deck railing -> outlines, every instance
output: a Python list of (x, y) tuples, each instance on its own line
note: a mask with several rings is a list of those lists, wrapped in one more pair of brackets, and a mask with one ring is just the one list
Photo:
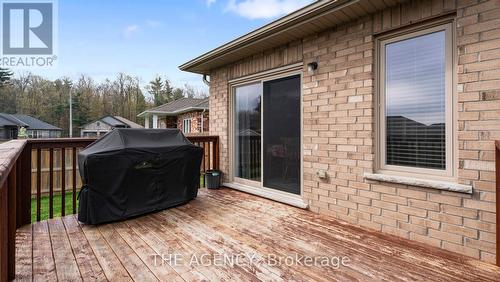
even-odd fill
[(187, 138), (194, 144), (204, 149), (204, 154), (202, 160), (200, 171), (201, 174), (200, 185), (202, 187), (206, 186), (206, 177), (205, 173), (209, 170), (219, 169), (219, 141), (218, 136), (188, 136)]
[[(47, 190), (42, 188), (44, 186), (48, 188), (48, 210), (49, 218), (54, 218), (54, 190), (55, 182), (54, 163), (58, 163), (60, 168), (59, 181), (59, 191), (61, 198), (61, 216), (66, 215), (66, 192), (70, 183), (69, 189), (72, 193), (71, 203), (72, 202), (70, 213), (76, 213), (77, 187), (77, 177), (79, 180), (79, 175), (77, 169), (77, 151), (92, 143), (96, 139), (84, 138), (62, 138), (58, 139), (32, 139), (28, 140), (23, 156), (27, 164), (32, 164), (24, 169), (22, 173), (25, 174), (28, 180), (24, 188), (30, 192), (30, 198), (27, 194), (23, 199), (30, 200), (30, 205), (33, 193), (36, 200), (35, 210), (36, 208), (36, 222), (41, 220), (41, 212), (42, 189)], [(48, 171), (45, 175), (46, 185), (42, 185), (42, 171), (47, 169), (47, 167), (42, 167), (42, 160), (48, 158)], [(67, 177), (67, 167), (70, 167), (70, 172), (71, 178)], [(57, 160), (53, 157), (57, 154)], [(71, 165), (67, 164), (69, 160)], [(34, 163), (33, 157), (36, 161)]]
[(17, 219), (18, 213), (22, 208), (18, 203), (20, 199), (18, 196), (19, 195), (22, 166), (22, 162), (19, 161), (27, 141), (12, 141), (6, 143), (0, 144), (0, 282), (7, 281), (14, 278), (15, 274), (15, 242), (16, 230), (21, 224)]
[[(77, 212), (77, 194), (81, 186), (81, 182), (77, 164), (77, 155), (79, 151), (97, 139), (91, 138), (61, 138), (59, 139), (38, 139), (28, 140), (23, 155), (27, 164), (31, 164), (31, 170), (28, 165), (22, 173), (26, 175), (25, 190), (31, 190), (31, 200), (36, 201), (31, 212), (32, 218), (37, 221), (43, 220), (42, 214), (46, 214), (45, 218), (51, 218)], [(218, 168), (218, 136), (189, 136), (188, 139), (193, 143), (205, 149), (200, 170), (201, 172), (200, 186), (205, 186), (205, 171)], [(54, 195), (60, 202), (60, 213), (54, 215)], [(48, 202), (48, 210), (42, 210), (42, 206), (47, 206), (42, 204), (42, 199)], [(66, 197), (67, 191), (71, 199)], [(28, 194), (24, 196), (28, 200)], [(70, 203), (66, 203), (67, 199)]]
[[(55, 218), (55, 196), (60, 197), (60, 216), (77, 212), (77, 194), (81, 186), (77, 162), (77, 155), (80, 150), (96, 140), (91, 138), (60, 138), (58, 139), (44, 139), (14, 140), (0, 144), (0, 282), (6, 281), (14, 278), (15, 272), (15, 239), (16, 229), (21, 226), (42, 219), (42, 198), (48, 201), (48, 218)], [(189, 141), (205, 149), (200, 170), (202, 177), (200, 181), (200, 187), (205, 185), (205, 171), (219, 168), (219, 142), (217, 136), (188, 136)], [(71, 193), (69, 209), (66, 209), (66, 193)]]
[(496, 162), (495, 166), (496, 174), (495, 178), (496, 184), (496, 254), (497, 254), (496, 258), (496, 262), (497, 266), (500, 266), (500, 140), (495, 141), (495, 162)]

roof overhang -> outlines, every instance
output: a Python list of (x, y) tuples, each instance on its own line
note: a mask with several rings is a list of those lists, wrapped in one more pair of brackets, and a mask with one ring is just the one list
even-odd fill
[(208, 108), (206, 107), (186, 107), (188, 108), (184, 108), (177, 111), (168, 112), (164, 111), (146, 110), (137, 115), (139, 117), (143, 117), (149, 115), (153, 115), (155, 114), (163, 116), (174, 116), (185, 113), (195, 111), (199, 111), (208, 110)]
[(406, 0), (319, 0), (305, 7), (253, 31), (231, 41), (179, 66), (180, 70), (202, 74), (209, 74), (211, 70), (265, 50), (283, 45), (290, 42), (301, 39), (306, 36), (361, 17), (393, 6), (402, 2), (406, 2)]

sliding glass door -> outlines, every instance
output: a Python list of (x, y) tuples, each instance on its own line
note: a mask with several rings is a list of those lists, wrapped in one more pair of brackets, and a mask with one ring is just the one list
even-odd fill
[(233, 129), (234, 147), (234, 177), (250, 185), (278, 190), (295, 194), (300, 194), (300, 136), (301, 132), (300, 125), (300, 74), (282, 78), (257, 82), (240, 86), (234, 88), (234, 125)]
[(264, 154), (263, 163), (263, 168), (264, 174), (262, 186), (296, 194), (300, 194), (300, 75), (294, 76), (263, 82), (264, 111), (263, 112), (264, 121), (263, 124), (263, 150)]
[(261, 95), (262, 91), (260, 82), (253, 84), (237, 87), (235, 91), (235, 103), (234, 142), (235, 148), (234, 152), (235, 162), (235, 177), (253, 181), (261, 182)]

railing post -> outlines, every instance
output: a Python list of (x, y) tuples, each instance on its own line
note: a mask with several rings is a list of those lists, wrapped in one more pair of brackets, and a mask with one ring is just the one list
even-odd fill
[(214, 145), (215, 150), (214, 151), (214, 158), (215, 160), (214, 165), (214, 169), (220, 170), (219, 169), (219, 156), (220, 158), (219, 149), (219, 137), (215, 138)]
[(20, 157), (20, 166), (19, 179), (21, 179), (20, 186), (18, 182), (17, 195), (17, 227), (27, 224), (31, 224), (31, 177), (32, 147), (29, 141), (25, 146)]
[(41, 148), (37, 148), (36, 151), (36, 160), (37, 158), (36, 165), (36, 170), (37, 172), (36, 179), (36, 220), (38, 223), (41, 219), (41, 178), (42, 174), (41, 169)]
[(8, 177), (7, 193), (8, 195), (8, 208), (7, 206), (8, 214), (7, 213), (8, 221), (8, 276), (9, 280), (13, 280), (15, 277), (15, 256), (16, 254), (15, 249), (16, 231), (17, 227), (16, 220), (16, 192), (17, 188), (16, 184), (17, 170), (17, 166), (14, 164)]
[(65, 198), (66, 178), (66, 158), (65, 154), (66, 152), (66, 148), (64, 147), (62, 148), (61, 149), (61, 216), (65, 217), (65, 203), (66, 205)]
[(500, 266), (500, 140), (496, 140), (495, 144), (496, 176), (495, 180), (496, 182), (496, 262), (497, 266)]
[(17, 224), (16, 225), (17, 210), (16, 206), (17, 190), (17, 179), (18, 175), (17, 171), (19, 158), (25, 143), (21, 141), (10, 141), (1, 145), (0, 156), (1, 154), (0, 163), (1, 161), (0, 170), (0, 281), (7, 281), (15, 278), (15, 244)]
[(8, 259), (8, 213), (7, 209), (8, 205), (8, 185), (7, 180), (0, 189), (0, 282), (8, 281), (8, 263), (7, 265)]
[(22, 223), (21, 217), (21, 213), (22, 189), (23, 178), (22, 171), (23, 167), (22, 166), (22, 152), (16, 164), (16, 188), (15, 186), (16, 192), (16, 228), (18, 228), (22, 226), (21, 221)]

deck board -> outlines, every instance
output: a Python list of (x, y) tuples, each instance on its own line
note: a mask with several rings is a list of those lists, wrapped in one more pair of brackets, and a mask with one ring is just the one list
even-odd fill
[[(335, 256), (348, 254), (349, 258), (355, 263), (351, 264), (345, 269), (341, 269), (337, 270), (334, 276), (342, 275), (344, 270), (347, 279), (369, 279), (375, 277), (382, 279), (394, 280), (400, 278), (397, 273), (393, 273), (391, 265), (395, 263), (406, 269), (405, 277), (413, 280), (418, 279), (429, 279), (429, 277), (424, 277), (425, 273), (421, 273), (412, 270), (414, 262), (409, 262), (401, 261), (398, 257), (393, 255), (395, 252), (389, 250), (388, 246), (375, 244), (367, 244), (367, 239), (358, 234), (344, 231), (342, 226), (338, 227), (338, 223), (334, 225), (333, 229), (324, 225), (314, 226), (308, 220), (306, 225), (293, 219), (296, 217), (301, 217), (300, 210), (296, 210), (292, 208), (285, 218), (278, 221), (272, 216), (276, 211), (274, 208), (267, 211), (261, 210), (259, 222), (261, 222), (267, 218), (270, 222), (265, 226), (271, 226), (270, 229), (265, 228), (253, 235), (256, 237), (266, 233), (270, 237), (274, 233), (290, 235), (290, 239), (284, 242), (286, 248), (291, 248), (294, 252), (318, 255), (327, 254)], [(259, 205), (255, 205), (250, 198), (248, 200), (237, 205), (230, 205), (228, 201), (216, 208), (205, 207), (202, 209), (213, 210), (223, 210), (230, 206), (237, 209), (241, 209), (241, 214), (248, 214), (257, 209)], [(335, 234), (337, 238), (341, 238), (343, 240), (331, 240), (331, 234)], [(309, 247), (314, 246), (320, 249), (319, 254)], [(298, 234), (302, 234), (305, 236), (296, 236), (297, 229), (302, 231)], [(381, 259), (381, 252), (387, 255), (382, 261)], [(316, 216), (307, 213), (301, 216)], [(310, 239), (314, 239), (314, 244), (309, 243)], [(211, 205), (214, 203), (207, 201), (207, 205)], [(282, 243), (273, 241), (273, 245)], [(348, 272), (348, 268), (352, 268), (353, 272)], [(239, 220), (236, 218), (232, 218), (229, 221)], [(366, 277), (358, 277), (361, 273)], [(224, 210), (227, 215), (229, 210)], [(324, 271), (320, 275), (325, 275)]]
[[(304, 228), (308, 230), (315, 230), (319, 232), (328, 231), (322, 235), (327, 238), (328, 244), (341, 243), (351, 247), (350, 258), (360, 252), (363, 260), (363, 267), (370, 263), (366, 254), (387, 254), (377, 258), (373, 263), (377, 263), (377, 268), (383, 267), (388, 264), (397, 265), (406, 270), (405, 276), (410, 272), (417, 273), (426, 279), (437, 279), (446, 280), (460, 278), (464, 280), (477, 277), (486, 279), (490, 277), (488, 272), (484, 273), (475, 268), (473, 264), (465, 264), (463, 260), (474, 262), (476, 260), (466, 257), (457, 255), (439, 248), (429, 248), (428, 246), (401, 238), (377, 232), (367, 232), (363, 229), (346, 223), (341, 224), (337, 221), (327, 217), (286, 206), (283, 208), (290, 212), (287, 217), (280, 220), (281, 226), (285, 226), (289, 224), (295, 224), (291, 229)], [(241, 195), (229, 190), (227, 194), (222, 196), (233, 201), (238, 194), (238, 202), (236, 206), (250, 212), (257, 206), (262, 205), (262, 201), (266, 201), (273, 206), (277, 203), (268, 200), (255, 201), (255, 197), (245, 194)], [(270, 209), (266, 212), (261, 212), (270, 218), (276, 209)], [(331, 240), (331, 233), (340, 236), (341, 240)], [(310, 232), (306, 238), (315, 237)], [(466, 271), (457, 272), (457, 269), (465, 269)], [(470, 272), (476, 272), (472, 277)], [(485, 263), (487, 267), (492, 266)], [(422, 271), (424, 269), (429, 271)]]
[(150, 270), (135, 252), (127, 243), (116, 231), (113, 226), (108, 224), (109, 225), (103, 225), (98, 228), (100, 232), (105, 239), (129, 274), (134, 281), (158, 281)]
[(59, 281), (82, 281), (80, 272), (74, 255), (68, 237), (67, 233), (61, 218), (57, 218), (48, 220), (48, 226), (52, 245), (52, 249), (58, 251), (53, 251), (54, 261), (57, 276)]
[(66, 229), (69, 240), (81, 275), (84, 281), (106, 281), (106, 277), (89, 243), (75, 217), (76, 216), (67, 216), (62, 218), (64, 225)]
[[(97, 259), (107, 279), (111, 281), (133, 281), (129, 274), (123, 265), (120, 259), (116, 255), (112, 249), (104, 238), (99, 231), (99, 228), (94, 226), (89, 226), (83, 225), (82, 229)], [(120, 258), (123, 260), (127, 258)]]
[(158, 280), (163, 281), (182, 281), (181, 276), (174, 271), (171, 267), (164, 267), (158, 264), (155, 264), (153, 260), (152, 254), (158, 254), (137, 235), (127, 224), (123, 223), (118, 223), (113, 225), (116, 231), (123, 239), (134, 251), (139, 257), (143, 261)]
[[(187, 255), (184, 246), (176, 240), (162, 232), (156, 232), (162, 230), (148, 218), (132, 220), (126, 222), (135, 233), (140, 237), (158, 254), (180, 254)], [(202, 281), (200, 280), (208, 281), (208, 278), (205, 276), (193, 266), (189, 266), (183, 262), (175, 263), (168, 256), (161, 258), (155, 257), (159, 261), (154, 261), (153, 264), (160, 265), (164, 267), (170, 267), (186, 281)]]
[(32, 240), (32, 225), (25, 225), (17, 230), (16, 239), (16, 279), (19, 281), (32, 281), (32, 266), (33, 256), (32, 249), (33, 251)]
[(49, 232), (47, 221), (41, 221), (33, 224), (33, 251), (32, 249), (33, 255), (33, 264), (33, 280), (38, 281), (56, 281), (57, 279), (55, 264), (54, 258), (52, 252), (52, 247)]
[[(211, 206), (213, 202), (208, 202), (198, 210), (201, 218), (205, 210), (211, 211), (219, 211), (219, 213), (212, 215), (206, 215), (210, 218), (222, 218), (224, 221), (217, 224), (224, 224), (224, 222), (231, 222), (237, 226), (239, 233), (254, 238), (254, 243), (268, 246), (268, 251), (261, 250), (266, 253), (279, 253), (283, 255), (293, 255), (294, 253), (305, 254), (312, 256), (318, 256), (325, 255), (336, 256), (350, 254), (351, 260), (354, 260), (351, 249), (346, 248), (334, 241), (330, 240), (324, 245), (315, 237), (307, 233), (304, 226), (297, 226), (297, 228), (285, 228), (284, 221), (275, 221), (271, 215), (266, 216), (267, 222), (264, 218), (257, 221), (267, 223), (260, 226), (256, 226), (249, 229), (238, 229), (246, 224), (239, 223), (250, 213), (247, 211), (240, 213), (232, 213), (231, 211), (240, 208), (234, 205), (227, 205)], [(390, 271), (384, 272), (384, 264), (370, 268), (370, 264), (371, 260), (366, 260), (370, 253), (360, 250), (363, 256), (362, 263), (352, 264), (346, 268), (336, 270), (328, 269), (324, 270), (312, 268), (295, 269), (295, 274), (298, 271), (306, 272), (308, 276), (318, 278), (327, 276), (332, 279), (340, 277), (351, 280), (360, 279), (366, 280), (371, 278), (376, 274), (379, 279), (385, 279), (392, 280), (397, 278), (392, 276)], [(274, 234), (279, 234), (286, 236), (288, 240), (280, 241), (279, 238), (273, 240)], [(247, 218), (247, 226), (252, 224), (255, 220), (251, 218)], [(181, 208), (191, 209), (195, 208), (196, 202), (186, 207)], [(260, 237), (271, 238), (264, 241), (259, 241)], [(300, 234), (308, 234), (308, 236), (300, 236)], [(335, 243), (335, 247), (329, 247)], [(299, 234), (296, 230), (300, 230)]]
[[(148, 223), (144, 222), (146, 219), (141, 219), (142, 222), (147, 225), (152, 232), (163, 240), (169, 240), (169, 242), (173, 248), (173, 254), (180, 254), (182, 259), (179, 263), (189, 266), (190, 258), (194, 256), (199, 256), (203, 253), (211, 253), (200, 246), (199, 240), (195, 239), (186, 241), (181, 237), (179, 237), (180, 232), (177, 226), (171, 223), (165, 222), (162, 220), (158, 220), (155, 215), (154, 215), (147, 219)], [(228, 274), (225, 270), (218, 267), (210, 267), (199, 264), (192, 264), (191, 266), (198, 272), (202, 274), (207, 280), (214, 281), (230, 281), (231, 278), (235, 278), (233, 274)]]
[[(500, 281), (500, 268), (493, 265), (431, 246), (351, 225), (332, 218), (229, 189), (213, 190), (200, 189), (198, 198), (185, 205), (121, 222), (95, 226), (80, 225), (74, 215), (33, 224), (18, 229), (16, 241), (16, 281), (38, 280), (43, 281), (207, 281), (362, 281), (372, 280), (381, 281)], [(330, 266), (306, 266), (298, 264), (273, 264), (268, 255), (283, 257), (299, 255), (314, 257), (348, 257), (351, 261), (337, 269)], [(251, 254), (253, 259), (241, 257), (238, 264), (214, 262), (215, 257)], [(174, 260), (170, 254), (178, 254), (179, 260)], [(203, 255), (212, 261), (200, 261)], [(192, 261), (195, 256), (199, 261)]]

